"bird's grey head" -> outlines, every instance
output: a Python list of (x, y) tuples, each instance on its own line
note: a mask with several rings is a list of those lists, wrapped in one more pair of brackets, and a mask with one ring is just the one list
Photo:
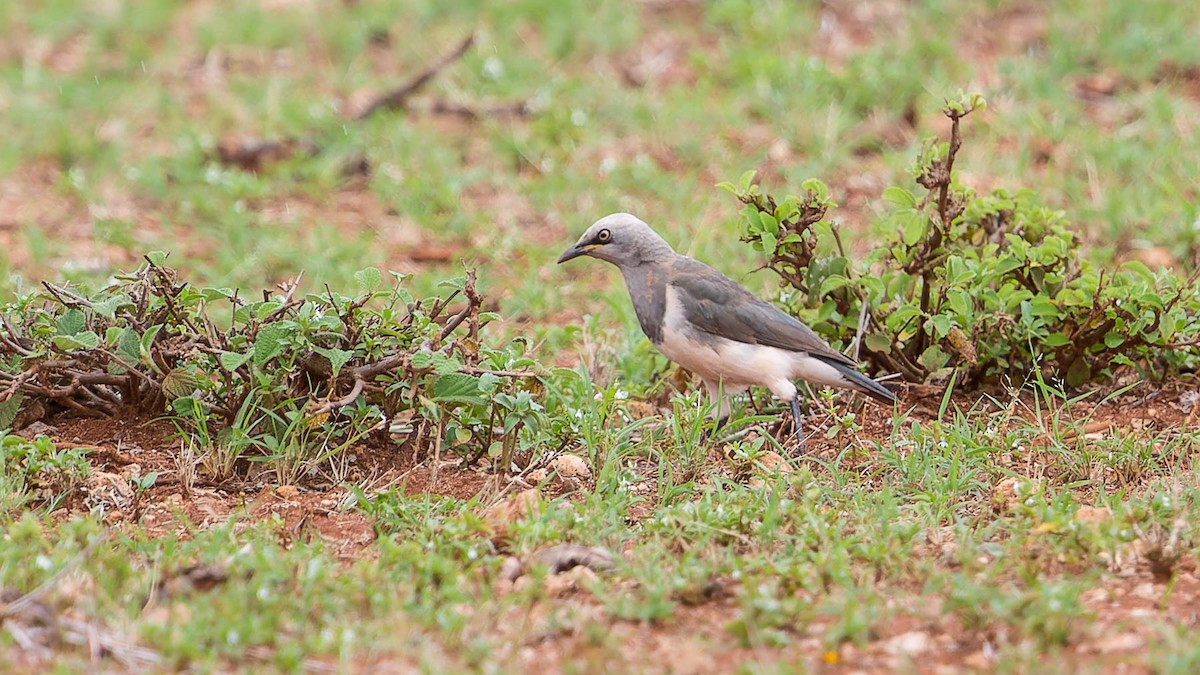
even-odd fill
[(621, 268), (629, 267), (670, 258), (674, 253), (670, 245), (644, 222), (631, 214), (615, 213), (598, 220), (584, 233), (573, 247), (564, 252), (558, 260), (560, 264), (577, 257), (585, 255), (607, 261)]

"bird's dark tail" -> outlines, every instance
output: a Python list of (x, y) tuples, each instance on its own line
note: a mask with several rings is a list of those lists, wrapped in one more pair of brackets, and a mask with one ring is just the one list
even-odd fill
[(877, 382), (859, 372), (852, 366), (832, 360), (825, 361), (840, 372), (854, 390), (858, 391), (885, 405), (891, 405), (897, 403), (898, 399), (895, 394)]

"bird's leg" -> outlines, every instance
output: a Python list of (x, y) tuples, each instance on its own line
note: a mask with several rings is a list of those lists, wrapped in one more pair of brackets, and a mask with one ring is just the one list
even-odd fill
[(797, 392), (797, 396), (800, 400), (800, 410), (806, 415), (810, 412), (814, 395), (812, 390), (807, 382), (801, 382)]
[(731, 405), (727, 396), (720, 393), (718, 408), (716, 414), (716, 418), (715, 429), (720, 429), (726, 425), (730, 420), (732, 415)]
[(706, 430), (703, 436), (703, 440), (707, 440), (719, 430), (727, 424), (731, 416), (731, 408), (723, 392), (721, 383), (712, 381), (705, 380), (705, 384), (709, 392), (711, 404), (714, 406), (714, 425), (711, 432)]
[(793, 421), (793, 430), (798, 443), (797, 454), (803, 454), (805, 444), (803, 428), (803, 420), (799, 398), (799, 393), (791, 399), (790, 404)]

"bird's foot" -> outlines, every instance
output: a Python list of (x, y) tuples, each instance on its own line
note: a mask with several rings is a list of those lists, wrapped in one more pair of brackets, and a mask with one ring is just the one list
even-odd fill
[(805, 439), (803, 429), (803, 418), (798, 397), (794, 397), (790, 403), (793, 422), (793, 430), (797, 443), (797, 447), (795, 453), (796, 456), (802, 456), (805, 452)]

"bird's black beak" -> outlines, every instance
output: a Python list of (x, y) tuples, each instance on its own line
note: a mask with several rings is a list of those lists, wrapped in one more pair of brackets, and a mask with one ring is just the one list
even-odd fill
[(577, 244), (563, 253), (559, 258), (557, 263), (560, 264), (586, 254), (599, 245), (595, 244)]

